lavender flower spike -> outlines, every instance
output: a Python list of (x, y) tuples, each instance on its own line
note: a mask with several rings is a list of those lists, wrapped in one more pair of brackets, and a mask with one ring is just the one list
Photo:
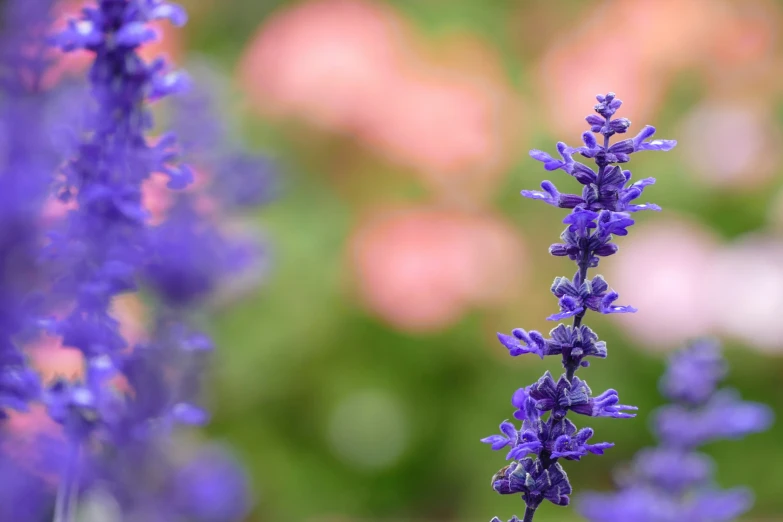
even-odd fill
[[(153, 125), (149, 102), (180, 91), (186, 86), (185, 75), (169, 71), (162, 58), (146, 63), (139, 54), (139, 47), (157, 37), (147, 24), (156, 19), (168, 19), (177, 26), (185, 22), (184, 10), (163, 0), (96, 0), (92, 6), (82, 8), (80, 18), (69, 21), (68, 27), (51, 40), (65, 52), (83, 49), (94, 56), (89, 74), (90, 100), (84, 111), (85, 127), (78, 145), (60, 171), (59, 198), (76, 201), (79, 207), (71, 211), (58, 231), (53, 231), (46, 257), (56, 278), (51, 291), (63, 301), (73, 303), (65, 317), (47, 322), (50, 333), (61, 336), (63, 345), (82, 351), (85, 371), (84, 383), (59, 380), (44, 393), (50, 416), (62, 425), (71, 448), (59, 487), (54, 519), (58, 522), (71, 522), (80, 485), (88, 470), (97, 472), (103, 463), (90, 451), (96, 439), (116, 448), (140, 438), (154, 425), (164, 427), (176, 419), (186, 422), (201, 418), (190, 405), (166, 403), (161, 369), (151, 364), (144, 373), (139, 370), (145, 350), (135, 346), (131, 356), (111, 310), (111, 301), (118, 295), (137, 290), (137, 280), (148, 248), (147, 225), (148, 213), (141, 202), (142, 183), (156, 171), (169, 177), (169, 188), (183, 188), (193, 178), (187, 166), (178, 165), (174, 137), (165, 135), (154, 145), (148, 141), (147, 134)], [(110, 378), (122, 373), (133, 392), (122, 393), (111, 385)]]
[(693, 449), (704, 443), (723, 438), (738, 438), (765, 430), (772, 424), (771, 409), (764, 405), (740, 400), (737, 395), (717, 388), (726, 373), (726, 365), (714, 341), (702, 340), (673, 355), (661, 382), (661, 391), (673, 404), (662, 407), (654, 417), (659, 443), (658, 447), (645, 449), (636, 454), (629, 474), (623, 478), (621, 491), (609, 494), (587, 493), (579, 500), (579, 510), (590, 522), (624, 522), (630, 520), (648, 522), (674, 522), (678, 521), (727, 522), (740, 516), (750, 508), (752, 498), (750, 492), (742, 488), (720, 491), (711, 483), (715, 465), (711, 458)]
[[(646, 126), (634, 139), (610, 140), (614, 135), (627, 133), (631, 121), (613, 116), (623, 103), (612, 93), (597, 96), (596, 114), (586, 118), (591, 130), (582, 135), (583, 146), (571, 147), (561, 142), (557, 144), (558, 159), (540, 150), (530, 151), (531, 157), (542, 162), (546, 171), (563, 170), (583, 186), (580, 194), (561, 193), (548, 179), (541, 184), (543, 191), (521, 191), (524, 197), (540, 200), (550, 205), (571, 210), (562, 222), (567, 226), (560, 237), (563, 242), (550, 246), (550, 254), (560, 257), (567, 257), (576, 263), (577, 270), (573, 277), (557, 277), (550, 289), (558, 299), (559, 311), (549, 316), (549, 320), (571, 319), (572, 325), (560, 324), (551, 331), (547, 340), (540, 332), (515, 329), (511, 335), (499, 333), (498, 338), (513, 357), (531, 352), (542, 358), (549, 355), (561, 355), (564, 372), (556, 381), (548, 372), (536, 383), (515, 393), (511, 403), (517, 408), (514, 417), (523, 422), (520, 430), (507, 420), (501, 424), (502, 435), (494, 435), (481, 440), (496, 450), (508, 448), (507, 460), (513, 460), (493, 477), (492, 488), (500, 494), (520, 494), (527, 505), (522, 522), (532, 522), (536, 510), (545, 499), (558, 505), (568, 505), (571, 486), (559, 460), (579, 460), (590, 452), (599, 455), (614, 444), (605, 442), (587, 443), (594, 433), (591, 428), (578, 429), (567, 417), (569, 410), (580, 415), (631, 418), (636, 408), (620, 404), (617, 391), (610, 389), (594, 397), (586, 382), (575, 376), (576, 369), (590, 365), (585, 357), (606, 358), (606, 346), (593, 331), (582, 323), (588, 310), (603, 314), (632, 313), (637, 310), (630, 306), (613, 304), (619, 297), (600, 275), (588, 278), (588, 270), (598, 266), (600, 258), (613, 255), (618, 249), (612, 237), (626, 235), (635, 222), (630, 215), (641, 210), (661, 210), (657, 205), (633, 203), (655, 179), (649, 178), (630, 184), (631, 173), (619, 166), (629, 161), (632, 154), (644, 150), (669, 150), (677, 144), (671, 140), (651, 140), (656, 129)], [(672, 413), (669, 425), (676, 432), (680, 420)], [(577, 155), (594, 161), (594, 168), (576, 160)], [(710, 422), (707, 417), (703, 422), (706, 427)], [(602, 135), (600, 143), (594, 134)], [(521, 522), (515, 516), (511, 522)]]

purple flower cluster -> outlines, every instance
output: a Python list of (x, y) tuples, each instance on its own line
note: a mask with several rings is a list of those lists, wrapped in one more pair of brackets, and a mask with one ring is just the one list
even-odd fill
[[(26, 411), (30, 402), (43, 401), (50, 418), (61, 425), (65, 444), (56, 442), (46, 467), (0, 459), (0, 518), (23, 522), (50, 519), (69, 522), (88, 509), (120, 509), (124, 519), (219, 522), (242, 519), (249, 505), (244, 475), (232, 458), (219, 450), (186, 448), (172, 436), (175, 425), (202, 425), (209, 415), (200, 405), (201, 381), (213, 343), (198, 327), (197, 315), (230, 272), (247, 266), (255, 251), (225, 235), (219, 225), (198, 212), (190, 196), (181, 192), (194, 180), (190, 168), (179, 160), (183, 152), (173, 132), (151, 139), (154, 125), (150, 103), (190, 88), (188, 76), (172, 70), (162, 58), (145, 63), (138, 49), (158, 37), (149, 22), (163, 19), (181, 27), (187, 20), (183, 8), (162, 0), (96, 0), (58, 34), (48, 37), (50, 0), (11, 0), (4, 14), (12, 27), (0, 41), (0, 135), (3, 146), (0, 168), (0, 214), (3, 218), (0, 245), (5, 267), (0, 276), (0, 433), (6, 446), (17, 446), (23, 438), (5, 432), (8, 409)], [(43, 384), (27, 363), (21, 344), (40, 330), (60, 338), (63, 348), (80, 352), (84, 366), (81, 377), (61, 378)], [(66, 52), (87, 50), (94, 58), (88, 74), (89, 95), (66, 100), (62, 92), (42, 92), (40, 79), (51, 61), (51, 44)], [(142, 291), (153, 309), (153, 321), (143, 342), (133, 345), (123, 336), (114, 310), (117, 296)], [(268, 201), (270, 167), (248, 160), (244, 169), (234, 169), (230, 177), (236, 193), (245, 179), (250, 189), (223, 210), (241, 210)], [(142, 185), (156, 173), (167, 177), (170, 190), (180, 191), (167, 217), (154, 227), (142, 198)], [(44, 229), (42, 206), (52, 191), (72, 209)], [(58, 131), (69, 129), (71, 138), (65, 146), (53, 147), (50, 106), (56, 106)], [(41, 473), (61, 473), (55, 499)], [(232, 160), (225, 154), (215, 162)], [(46, 443), (36, 445), (43, 455)]]
[[(598, 266), (600, 259), (618, 252), (613, 236), (625, 236), (634, 222), (630, 214), (642, 210), (661, 210), (657, 205), (634, 203), (646, 187), (655, 182), (651, 177), (630, 184), (631, 172), (620, 167), (636, 152), (648, 150), (670, 151), (677, 143), (671, 140), (652, 140), (655, 129), (647, 125), (635, 138), (610, 141), (613, 136), (626, 133), (631, 122), (624, 118), (612, 118), (622, 103), (613, 93), (597, 96), (596, 114), (586, 117), (591, 129), (583, 134), (583, 147), (570, 147), (561, 142), (557, 144), (559, 160), (540, 150), (531, 151), (531, 157), (544, 163), (546, 171), (563, 170), (583, 185), (581, 194), (561, 193), (550, 180), (542, 183), (542, 191), (522, 191), (523, 196), (572, 210), (563, 222), (567, 227), (561, 235), (562, 243), (551, 245), (549, 253), (576, 261), (577, 270), (573, 278), (557, 277), (550, 290), (558, 298), (560, 311), (547, 318), (554, 321), (573, 318), (572, 325), (560, 324), (551, 331), (548, 339), (538, 332), (515, 329), (511, 335), (498, 334), (498, 338), (513, 357), (530, 352), (542, 358), (548, 355), (560, 356), (565, 371), (557, 380), (548, 372), (534, 384), (520, 389), (513, 395), (514, 417), (522, 423), (520, 429), (506, 420), (499, 426), (503, 435), (494, 435), (481, 440), (496, 449), (509, 448), (506, 459), (512, 461), (492, 478), (492, 488), (500, 494), (520, 494), (527, 505), (523, 522), (531, 522), (536, 510), (545, 499), (559, 506), (568, 504), (571, 486), (559, 460), (578, 460), (590, 453), (601, 454), (614, 444), (605, 442), (592, 443), (592, 428), (578, 429), (566, 416), (569, 411), (580, 415), (622, 418), (633, 417), (635, 408), (621, 404), (616, 391), (611, 389), (594, 396), (586, 382), (575, 376), (576, 369), (590, 365), (585, 357), (606, 358), (606, 345), (582, 322), (587, 310), (605, 314), (635, 312), (634, 307), (614, 305), (618, 296), (600, 275), (588, 279), (588, 269)], [(576, 154), (594, 161), (596, 169), (573, 159)], [(600, 143), (594, 134), (603, 137)]]
[(745, 513), (753, 502), (750, 492), (742, 488), (719, 490), (711, 483), (715, 463), (708, 457), (694, 449), (713, 440), (741, 437), (767, 429), (772, 421), (772, 412), (767, 406), (741, 400), (734, 391), (716, 389), (727, 371), (716, 342), (704, 340), (695, 343), (670, 358), (668, 368), (661, 381), (661, 392), (673, 403), (659, 409), (654, 418), (659, 447), (641, 450), (634, 459), (630, 472), (623, 479), (620, 491), (609, 494), (586, 494), (579, 501), (579, 511), (589, 520), (595, 522), (618, 522), (631, 520), (641, 522), (672, 522), (684, 520), (698, 522), (727, 522)]

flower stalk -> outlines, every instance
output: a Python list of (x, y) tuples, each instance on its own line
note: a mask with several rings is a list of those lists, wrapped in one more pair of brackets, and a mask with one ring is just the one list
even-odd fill
[[(569, 411), (580, 415), (631, 418), (636, 407), (620, 404), (617, 391), (610, 389), (594, 397), (586, 382), (575, 375), (579, 368), (590, 366), (587, 357), (606, 358), (607, 346), (583, 321), (588, 310), (603, 314), (634, 313), (635, 307), (614, 305), (618, 296), (600, 275), (588, 278), (589, 269), (597, 267), (600, 259), (618, 252), (613, 236), (625, 236), (634, 222), (630, 214), (642, 210), (661, 210), (657, 205), (633, 203), (653, 181), (651, 177), (630, 184), (631, 172), (620, 168), (634, 153), (647, 150), (671, 150), (677, 143), (671, 140), (652, 140), (655, 129), (648, 126), (633, 138), (610, 142), (613, 136), (626, 133), (630, 125), (629, 119), (613, 117), (622, 102), (612, 93), (597, 96), (596, 114), (586, 118), (591, 129), (583, 134), (583, 146), (572, 148), (561, 142), (557, 144), (560, 160), (540, 150), (531, 151), (531, 157), (543, 163), (547, 171), (563, 170), (584, 186), (580, 194), (560, 193), (551, 181), (542, 182), (542, 191), (523, 190), (521, 195), (572, 211), (562, 222), (568, 226), (560, 236), (563, 242), (550, 246), (550, 254), (571, 259), (578, 266), (573, 278), (556, 277), (550, 289), (558, 299), (560, 311), (547, 317), (554, 322), (573, 317), (571, 326), (560, 323), (546, 338), (539, 332), (514, 329), (510, 335), (499, 333), (498, 338), (513, 357), (532, 352), (540, 357), (560, 355), (564, 372), (556, 382), (548, 370), (535, 384), (516, 390), (511, 403), (518, 409), (513, 416), (522, 423), (521, 430), (507, 420), (500, 425), (501, 434), (481, 439), (495, 450), (509, 448), (506, 458), (512, 462), (493, 477), (492, 486), (499, 494), (521, 494), (526, 506), (523, 522), (532, 522), (537, 509), (545, 499), (557, 505), (568, 505), (572, 488), (560, 460), (579, 460), (588, 453), (601, 454), (614, 444), (606, 442), (590, 443), (594, 431), (590, 428), (578, 429), (567, 416)], [(595, 162), (595, 169), (575, 160), (577, 154)], [(594, 134), (603, 136), (601, 145)]]

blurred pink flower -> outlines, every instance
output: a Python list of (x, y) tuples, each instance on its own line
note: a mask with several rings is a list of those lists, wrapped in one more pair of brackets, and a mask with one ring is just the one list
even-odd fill
[(285, 8), (268, 18), (259, 29), (246, 50), (240, 64), (239, 72), (241, 85), (255, 107), (273, 113), (303, 116), (318, 125), (335, 130), (359, 130), (365, 125), (368, 114), (367, 107), (385, 104), (386, 85), (391, 82), (400, 60), (401, 40), (399, 20), (389, 9), (376, 2), (353, 0), (321, 0), (307, 2)]
[(607, 280), (619, 292), (623, 303), (635, 306), (640, 310), (623, 318), (616, 324), (627, 329), (632, 337), (655, 349), (670, 349), (690, 338), (710, 333), (714, 325), (715, 295), (710, 291), (714, 286), (708, 269), (714, 261), (718, 245), (706, 227), (685, 220), (668, 217), (637, 225), (631, 235), (621, 245), (621, 255), (606, 259)]
[(462, 214), (457, 212), (427, 208), (410, 208), (381, 212), (367, 220), (354, 233), (350, 243), (350, 259), (357, 278), (360, 297), (371, 311), (401, 330), (416, 332), (441, 330), (456, 322), (469, 308), (494, 304), (505, 300), (518, 284), (519, 278), (525, 269), (524, 245), (512, 228), (494, 216)]
[(709, 41), (707, 50), (709, 54), (706, 64), (715, 68), (717, 72), (722, 72), (721, 81), (731, 81), (730, 75), (735, 75), (739, 72), (747, 72), (761, 66), (767, 65), (776, 51), (781, 19), (780, 6), (770, 0), (745, 0), (741, 2), (734, 2), (717, 4), (719, 8), (714, 12), (720, 26)]
[(758, 235), (747, 237), (724, 249), (710, 264), (712, 279), (711, 287), (716, 289), (715, 302), (720, 304), (714, 307), (717, 325), (723, 332), (763, 351), (780, 352), (783, 348), (783, 322), (778, 314), (783, 306), (783, 241), (778, 237)]
[[(701, 56), (714, 30), (715, 1), (711, 0), (658, 0), (654, 2), (631, 2), (612, 0), (605, 3), (578, 27), (568, 27), (543, 57), (540, 65), (541, 91), (544, 98), (542, 105), (547, 108), (553, 130), (567, 135), (578, 136), (586, 129), (584, 122), (584, 102), (597, 94), (613, 91), (622, 99), (634, 102), (623, 108), (623, 116), (640, 123), (648, 120), (660, 104), (672, 73)], [(611, 26), (607, 26), (607, 20), (611, 20)]]
[(485, 195), (495, 186), (508, 158), (511, 103), (496, 54), (477, 38), (455, 38), (445, 47), (468, 52), (451, 53), (459, 58), (445, 59), (418, 42), (400, 16), (388, 7), (369, 0), (312, 0), (280, 11), (260, 27), (240, 62), (239, 80), (252, 105), (264, 114), (294, 116), (326, 129), (351, 134), (392, 161), (414, 169), (433, 190), (450, 198)]
[(460, 52), (458, 61), (441, 55), (417, 60), (413, 59), (395, 75), (395, 83), (386, 85), (385, 103), (368, 109), (372, 122), (361, 135), (364, 140), (396, 162), (418, 170), (427, 184), (432, 190), (450, 200), (483, 199), (495, 188), (508, 163), (510, 146), (509, 139), (517, 130), (511, 122), (521, 120), (521, 114), (515, 114), (510, 94), (506, 91), (495, 54), (478, 40), (465, 37), (453, 39), (442, 48)]
[(768, 182), (779, 163), (779, 156), (775, 145), (780, 139), (779, 133), (766, 107), (734, 102), (723, 103), (713, 101), (702, 103), (686, 116), (680, 133), (682, 152), (691, 170), (704, 182), (711, 185), (736, 189), (751, 189)]
[[(560, 43), (552, 47), (544, 56), (541, 63), (542, 92), (546, 100), (543, 104), (550, 112), (550, 119), (555, 131), (577, 135), (584, 131), (584, 102), (599, 93), (617, 92), (622, 99), (634, 100), (623, 115), (634, 121), (646, 121), (661, 101), (669, 71), (678, 64), (689, 60), (702, 31), (701, 24), (691, 22), (699, 19), (698, 13), (707, 14), (710, 6), (702, 0), (662, 0), (654, 3), (642, 2), (624, 2), (615, 0), (607, 3), (577, 29), (571, 28)], [(607, 30), (606, 19), (611, 17), (613, 26), (623, 30)]]
[[(622, 45), (598, 33), (594, 39), (570, 41), (552, 48), (542, 62), (540, 75), (543, 83), (540, 88), (544, 98), (540, 105), (548, 111), (548, 122), (553, 132), (577, 139), (587, 128), (585, 121), (585, 102), (593, 99), (596, 94), (604, 92), (617, 92), (621, 99), (632, 100), (627, 111), (623, 108), (623, 116), (635, 121), (647, 121), (661, 100), (663, 87), (655, 72), (642, 63), (632, 47)], [(603, 67), (603, 63), (622, 63), (624, 67)]]

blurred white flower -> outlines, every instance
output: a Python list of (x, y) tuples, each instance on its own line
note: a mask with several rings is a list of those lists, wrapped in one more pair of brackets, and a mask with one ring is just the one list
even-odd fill
[(670, 349), (690, 338), (711, 333), (714, 324), (711, 274), (708, 269), (715, 259), (718, 245), (707, 228), (691, 221), (669, 217), (637, 225), (629, 237), (620, 242), (621, 253), (606, 260), (607, 280), (620, 295), (622, 303), (633, 305), (640, 310), (634, 314), (629, 314), (615, 324), (628, 330), (633, 338), (654, 349)]
[(780, 351), (783, 347), (783, 322), (780, 317), (780, 311), (783, 307), (783, 240), (775, 237), (758, 235), (747, 237), (723, 249), (710, 264), (710, 269), (713, 308), (717, 329), (763, 351)]

